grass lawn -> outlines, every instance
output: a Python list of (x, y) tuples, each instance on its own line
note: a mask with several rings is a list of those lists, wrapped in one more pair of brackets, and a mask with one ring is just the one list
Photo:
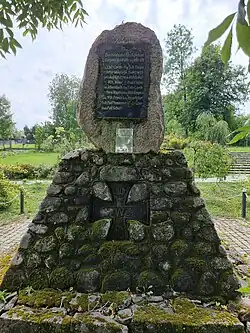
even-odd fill
[(234, 146), (236, 147), (232, 146), (229, 145), (228, 148), (231, 152), (246, 152), (250, 153), (250, 146), (248, 147), (243, 147), (245, 146), (240, 147)]
[[(250, 183), (246, 181), (242, 182), (236, 182), (228, 183), (224, 182), (218, 183), (198, 183), (197, 186), (201, 191), (201, 195), (204, 199), (208, 210), (213, 217), (239, 218), (241, 218), (241, 192), (244, 187), (247, 189), (247, 193), (250, 194)], [(248, 200), (247, 198), (247, 219), (250, 220), (250, 195)]]
[(48, 153), (32, 151), (25, 151), (27, 152), (23, 152), (12, 154), (8, 154), (2, 153), (0, 156), (0, 164), (25, 164), (40, 165), (38, 164), (54, 165), (58, 163), (58, 153)]
[(39, 206), (41, 202), (45, 196), (47, 188), (49, 184), (35, 183), (30, 185), (23, 185), (24, 191), (25, 204), (24, 205), (25, 215), (20, 215), (20, 203), (19, 198), (13, 202), (12, 206), (6, 210), (0, 211), (0, 224), (4, 224), (24, 220), (28, 218), (32, 219), (33, 216), (38, 212)]

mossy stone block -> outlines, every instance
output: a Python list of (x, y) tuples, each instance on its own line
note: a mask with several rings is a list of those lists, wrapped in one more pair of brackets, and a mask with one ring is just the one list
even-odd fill
[(29, 278), (29, 285), (32, 286), (33, 289), (41, 289), (48, 288), (49, 286), (49, 275), (47, 270), (45, 269), (35, 269), (31, 274)]
[(74, 282), (74, 280), (73, 275), (71, 271), (65, 267), (59, 267), (52, 271), (52, 272), (50, 275), (50, 286), (55, 289), (67, 289), (73, 286)]
[(101, 220), (95, 221), (92, 225), (90, 236), (92, 241), (97, 241), (106, 240), (107, 237), (110, 229), (112, 219), (103, 219)]
[(153, 287), (153, 292), (156, 294), (163, 292), (165, 288), (165, 284), (163, 278), (159, 275), (161, 274), (151, 271), (143, 271), (145, 272), (141, 272), (138, 279), (138, 285), (139, 289), (146, 290), (151, 286)]
[(194, 291), (195, 287), (195, 282), (193, 278), (188, 271), (181, 268), (177, 269), (176, 269), (172, 276), (171, 281), (172, 286), (174, 290), (181, 292), (189, 292)]
[(99, 290), (100, 284), (100, 274), (98, 270), (90, 268), (91, 269), (82, 269), (77, 272), (76, 276), (76, 280), (77, 290), (81, 292), (94, 292)]
[(126, 290), (131, 287), (131, 277), (129, 273), (125, 271), (117, 271), (106, 275), (103, 279), (102, 286), (102, 290), (103, 292), (115, 290), (120, 291)]

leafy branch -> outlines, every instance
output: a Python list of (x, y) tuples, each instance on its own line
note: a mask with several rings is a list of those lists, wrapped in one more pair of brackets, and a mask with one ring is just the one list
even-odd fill
[[(238, 44), (238, 50), (240, 49), (250, 58), (250, 0), (247, 0), (247, 5), (244, 0), (240, 0), (238, 4), (238, 11), (233, 13), (229, 15), (215, 28), (210, 31), (206, 42), (204, 46), (209, 45), (220, 38), (229, 30), (229, 31), (223, 45), (221, 53), (222, 62), (226, 63), (230, 60), (232, 51), (233, 32), (235, 27), (236, 32), (236, 36)], [(248, 69), (250, 73), (250, 61), (249, 63)]]
[(11, 53), (16, 54), (17, 48), (23, 48), (15, 37), (14, 28), (14, 21), (18, 28), (23, 30), (23, 36), (30, 35), (33, 41), (36, 38), (39, 27), (43, 27), (49, 30), (56, 28), (57, 29), (62, 29), (64, 24), (72, 23), (76, 26), (80, 25), (82, 28), (85, 21), (85, 16), (89, 14), (84, 10), (83, 5), (81, 0), (66, 0), (62, 1), (48, 0), (25, 0), (21, 1), (17, 0), (2, 0), (0, 4), (0, 55), (5, 58), (6, 53)]

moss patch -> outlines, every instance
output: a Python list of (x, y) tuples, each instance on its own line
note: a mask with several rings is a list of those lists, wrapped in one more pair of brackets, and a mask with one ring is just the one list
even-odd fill
[(197, 307), (187, 299), (181, 298), (177, 298), (173, 303), (174, 313), (169, 313), (154, 306), (150, 305), (145, 306), (135, 312), (134, 319), (135, 324), (140, 323), (152, 323), (157, 325), (161, 325), (164, 323), (170, 323), (175, 326), (180, 326), (180, 332), (182, 332), (185, 326), (202, 326), (210, 324), (220, 325), (225, 326), (229, 326), (239, 324), (238, 318), (234, 314), (224, 311), (215, 310), (200, 308)]
[(11, 318), (16, 318), (17, 317), (26, 321), (31, 321), (39, 324), (43, 322), (56, 320), (57, 318), (59, 319), (65, 316), (63, 312), (56, 312), (56, 313), (49, 311), (45, 311), (35, 310), (29, 311), (25, 310), (22, 306), (18, 307), (18, 306), (8, 311), (8, 317)]
[(110, 241), (104, 243), (99, 250), (99, 253), (104, 259), (112, 257), (118, 252), (121, 252), (127, 255), (132, 256), (141, 256), (145, 254), (149, 251), (147, 244), (141, 243), (143, 244), (138, 244), (138, 245), (133, 242), (127, 241)]
[(185, 261), (188, 267), (190, 267), (192, 270), (197, 271), (201, 271), (206, 267), (206, 263), (205, 261), (195, 257), (189, 257), (191, 258), (187, 258)]
[(95, 221), (92, 226), (91, 235), (91, 239), (94, 240), (105, 240), (108, 234), (111, 224), (112, 219), (104, 219), (96, 221)]
[(109, 291), (104, 294), (102, 294), (101, 298), (101, 302), (104, 304), (108, 302), (117, 304), (119, 305), (123, 303), (129, 297), (129, 293), (125, 291), (118, 292), (114, 291)]
[(171, 246), (171, 250), (174, 252), (176, 256), (182, 256), (187, 252), (189, 247), (187, 243), (183, 240), (178, 240), (174, 242)]
[(28, 306), (34, 308), (47, 308), (58, 307), (62, 306), (68, 309), (75, 310), (81, 309), (81, 311), (88, 311), (88, 294), (80, 294), (80, 295), (75, 292), (61, 292), (57, 290), (51, 289), (47, 289), (39, 291), (33, 291), (30, 295), (24, 290), (19, 292), (18, 304)]
[[(69, 303), (76, 294), (77, 293), (63, 292), (58, 291), (51, 289), (44, 289), (46, 290), (36, 291), (32, 292), (31, 294), (27, 294), (26, 290), (21, 290), (19, 293), (18, 304), (20, 305), (24, 305), (36, 308), (45, 307), (51, 308), (52, 307), (60, 307), (61, 303), (63, 302), (64, 307), (65, 306), (70, 304)], [(63, 297), (64, 301), (62, 301)]]

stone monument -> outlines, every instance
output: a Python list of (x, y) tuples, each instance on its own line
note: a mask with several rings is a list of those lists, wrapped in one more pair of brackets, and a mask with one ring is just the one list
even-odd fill
[(108, 152), (115, 152), (116, 134), (117, 128), (132, 128), (134, 133), (133, 142), (133, 153), (146, 153), (150, 151), (158, 152), (164, 136), (164, 126), (160, 87), (163, 65), (162, 50), (159, 42), (154, 32), (138, 23), (126, 23), (118, 26), (113, 31), (104, 31), (95, 41), (88, 55), (84, 76), (81, 87), (81, 95), (78, 116), (79, 122), (84, 131), (95, 146)]
[[(81, 96), (78, 115), (79, 121), (91, 141), (97, 146), (98, 150), (80, 150), (69, 153), (62, 160), (38, 212), (22, 241), (2, 284), (2, 288), (11, 291), (19, 290), (19, 306), (0, 316), (1, 333), (12, 333), (11, 327), (20, 326), (20, 310), (23, 325), (28, 332), (46, 332), (46, 325), (61, 325), (72, 332), (109, 332), (134, 332), (164, 332), (156, 325), (169, 325), (175, 329), (175, 323), (169, 313), (182, 309), (183, 300), (179, 300), (175, 310), (166, 308), (166, 297), (174, 292), (184, 293), (200, 300), (217, 299), (229, 300), (235, 298), (238, 282), (208, 213), (184, 156), (181, 151), (159, 152), (163, 136), (163, 113), (161, 104), (160, 85), (162, 70), (162, 54), (159, 42), (153, 31), (137, 23), (125, 23), (110, 31), (104, 31), (93, 44), (88, 57), (81, 89)], [(140, 289), (146, 295), (154, 294), (153, 300), (160, 303), (162, 313), (158, 322), (148, 326), (135, 316), (121, 325), (107, 317), (100, 319), (98, 314), (89, 311), (89, 297), (97, 301), (99, 293), (104, 293), (103, 298), (111, 302), (115, 291), (119, 296), (127, 290), (131, 291), (125, 303), (129, 307), (134, 301), (133, 295)], [(215, 311), (211, 317), (216, 332), (244, 332), (242, 326), (234, 316), (227, 313), (230, 324)], [(186, 309), (179, 319), (189, 332), (197, 332), (198, 328), (202, 315), (197, 308), (197, 322), (186, 323), (186, 315), (190, 310)], [(51, 318), (44, 324), (45, 313), (61, 305), (53, 313), (60, 312), (59, 318)], [(42, 304), (45, 309), (35, 310), (30, 305)], [(106, 303), (98, 303), (93, 307), (104, 309)], [(152, 313), (148, 318), (141, 308), (142, 317), (152, 321)], [(33, 318), (44, 318), (36, 325)], [(98, 328), (104, 321), (106, 326), (102, 331)], [(136, 307), (131, 307), (126, 313), (136, 311)], [(55, 290), (52, 298), (50, 288)], [(28, 314), (28, 322), (23, 314)], [(59, 298), (57, 289), (62, 292)], [(83, 316), (84, 308), (88, 315)], [(161, 316), (164, 312), (167, 318)], [(38, 294), (44, 290), (45, 294)]]

